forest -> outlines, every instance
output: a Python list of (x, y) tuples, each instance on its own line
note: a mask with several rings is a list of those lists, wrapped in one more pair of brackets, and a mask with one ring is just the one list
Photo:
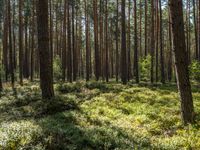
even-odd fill
[(195, 0), (0, 0), (0, 150), (144, 150), (200, 150), (200, 0)]

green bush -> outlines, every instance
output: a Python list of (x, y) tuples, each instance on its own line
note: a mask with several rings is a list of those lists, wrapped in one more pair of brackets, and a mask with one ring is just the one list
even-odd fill
[(150, 75), (151, 63), (151, 57), (149, 54), (148, 56), (140, 59), (139, 62), (140, 69), (141, 79), (145, 81), (149, 80), (150, 79)]
[(197, 81), (200, 81), (200, 62), (199, 62), (195, 60), (196, 61), (193, 61), (189, 67), (190, 71), (190, 78)]
[(81, 92), (81, 86), (83, 86), (79, 83), (62, 83), (58, 85), (58, 91), (60, 91), (61, 93), (65, 93), (78, 92), (76, 93)]
[(105, 83), (92, 81), (91, 82), (87, 82), (85, 86), (87, 86), (85, 87), (91, 90), (96, 89), (100, 89), (98, 90), (104, 91), (108, 90), (108, 88)]
[(58, 80), (62, 78), (62, 69), (61, 58), (60, 60), (59, 56), (56, 56), (53, 62), (53, 71), (54, 77), (57, 81)]

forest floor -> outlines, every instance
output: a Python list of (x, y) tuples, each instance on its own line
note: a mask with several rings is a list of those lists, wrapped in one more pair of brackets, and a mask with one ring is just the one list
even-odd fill
[(26, 82), (23, 87), (17, 86), (14, 94), (9, 86), (1, 93), (0, 104), (0, 150), (15, 149), (39, 150), (44, 149), (52, 149), (57, 150), (61, 149), (78, 150), (105, 150), (116, 149), (120, 150), (147, 149), (200, 149), (200, 88), (193, 84), (193, 92), (196, 115), (196, 124), (185, 127), (182, 125), (180, 115), (180, 104), (176, 86), (172, 84), (152, 86), (145, 84), (136, 85), (134, 84), (124, 85), (113, 82), (109, 83), (93, 82), (86, 83), (81, 81), (73, 84), (61, 83), (55, 84), (56, 97), (50, 101), (41, 99), (39, 85), (36, 81), (35, 83)]

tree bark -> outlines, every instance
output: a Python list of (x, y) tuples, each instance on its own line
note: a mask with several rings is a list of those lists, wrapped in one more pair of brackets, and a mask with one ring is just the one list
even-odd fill
[(122, 36), (121, 34), (121, 79), (123, 83), (123, 84), (127, 84), (127, 57), (126, 42), (126, 15), (125, 11), (126, 12), (125, 8), (126, 8), (125, 4), (125, 0), (122, 0), (121, 9), (122, 16), (121, 17), (121, 26), (122, 24), (121, 29), (122, 31), (121, 32)]
[(49, 46), (49, 38), (48, 15), (48, 0), (38, 0), (37, 11), (37, 16), (38, 34), (38, 47), (40, 59), (40, 85), (42, 92), (42, 97), (45, 99), (49, 99), (53, 97), (54, 97), (53, 81), (52, 70), (53, 68), (51, 60), (51, 54)]
[(175, 61), (176, 69), (177, 83), (180, 95), (181, 101), (181, 109), (182, 117), (184, 124), (193, 123), (194, 121), (194, 109), (190, 83), (189, 76), (186, 48), (185, 39), (184, 28), (183, 13), (182, 6), (183, 8), (182, 0), (178, 0), (174, 1), (175, 0), (170, 0), (169, 2), (172, 25), (173, 41), (174, 47)]

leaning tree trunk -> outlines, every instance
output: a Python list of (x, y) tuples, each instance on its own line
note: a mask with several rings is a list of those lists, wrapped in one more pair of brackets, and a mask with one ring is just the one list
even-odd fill
[(50, 51), (49, 44), (48, 17), (48, 0), (38, 0), (37, 11), (37, 16), (38, 34), (38, 47), (40, 59), (40, 84), (42, 92), (42, 97), (48, 99), (52, 98), (54, 95), (53, 82), (52, 69), (51, 55)]
[(181, 109), (182, 117), (184, 124), (191, 123), (195, 122), (194, 121), (194, 111), (192, 95), (191, 91), (191, 87), (189, 78), (187, 57), (185, 39), (184, 26), (183, 19), (182, 0), (170, 0), (169, 2), (172, 25), (173, 38), (175, 58), (176, 72), (177, 80), (177, 84), (179, 89), (181, 101)]

